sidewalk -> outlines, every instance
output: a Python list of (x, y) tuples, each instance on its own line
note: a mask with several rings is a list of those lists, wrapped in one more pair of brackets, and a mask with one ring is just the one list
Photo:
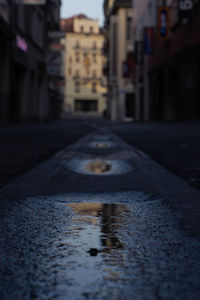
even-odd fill
[(13, 179), (34, 167), (38, 164), (47, 159), (57, 151), (66, 146), (71, 144), (84, 135), (87, 134), (93, 130), (81, 119), (70, 119), (66, 120), (60, 120), (45, 124), (24, 124), (2, 125), (0, 127), (0, 187), (1, 187), (9, 182)]

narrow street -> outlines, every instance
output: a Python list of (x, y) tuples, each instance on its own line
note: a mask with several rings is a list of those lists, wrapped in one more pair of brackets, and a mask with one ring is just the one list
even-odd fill
[(200, 300), (200, 83), (200, 0), (84, 0), (0, 0), (0, 226), (0, 300)]
[(1, 219), (0, 248), (0, 283), (1, 289), (0, 300), (44, 299), (72, 300), (87, 299), (187, 299), (200, 299), (200, 269), (199, 202), (200, 192), (153, 160), (146, 154), (126, 143), (108, 127), (94, 124), (92, 132), (62, 150), (46, 161), (3, 187), (0, 192)]

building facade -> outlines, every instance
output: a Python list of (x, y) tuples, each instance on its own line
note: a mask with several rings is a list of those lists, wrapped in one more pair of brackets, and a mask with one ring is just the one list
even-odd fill
[(135, 91), (132, 78), (134, 69), (133, 50), (132, 18), (132, 3), (128, 0), (123, 1), (121, 0), (105, 0), (104, 4), (105, 24), (107, 32), (107, 37), (108, 59), (109, 63), (108, 68), (108, 90), (109, 112), (111, 120), (118, 120), (123, 121), (135, 119)]
[[(153, 29), (153, 35), (150, 41), (153, 51), (149, 54), (143, 53), (143, 57), (142, 62), (136, 66), (135, 75), (137, 113), (137, 119), (146, 121), (151, 120), (191, 120), (200, 118), (200, 94), (199, 79), (200, 75), (199, 71), (200, 61), (200, 5), (199, 1), (193, 0), (187, 1), (187, 7), (192, 8), (183, 12), (184, 5), (180, 5), (185, 1), (175, 0), (158, 1), (152, 0), (145, 1), (133, 0), (134, 34), (135, 42), (143, 41), (145, 44), (144, 31), (145, 27)], [(161, 10), (168, 16), (162, 29), (159, 23)], [(163, 32), (167, 36), (162, 36)]]
[(51, 118), (59, 118), (61, 115), (64, 98), (64, 94), (65, 76), (63, 68), (62, 57), (65, 50), (63, 44), (62, 46), (61, 39), (66, 35), (60, 31), (60, 0), (56, 1), (50, 3), (48, 7), (48, 37), (47, 64), (48, 86), (48, 95), (50, 106), (50, 111), (49, 111)]
[(74, 16), (68, 19), (61, 19), (61, 30), (66, 33), (66, 35), (62, 42), (65, 47), (65, 55), (64, 59), (66, 83), (64, 107), (64, 113), (80, 115), (78, 114), (93, 115), (102, 115), (105, 111), (107, 107), (106, 99), (107, 85), (106, 79), (103, 74), (103, 70), (105, 63), (105, 57), (103, 53), (104, 41), (104, 36), (100, 30), (99, 25), (97, 20), (93, 20), (81, 14), (80, 15)]
[(0, 50), (0, 95), (1, 99), (0, 104), (0, 122), (7, 122), (44, 121), (50, 117), (50, 109), (51, 105), (48, 94), (47, 54), (48, 46), (48, 31), (54, 26), (56, 17), (59, 27), (59, 18), (60, 0), (52, 1), (54, 0), (47, 1), (42, 5), (32, 5), (26, 4), (22, 1), (18, 1), (12, 0), (8, 1), (0, 0), (0, 41), (1, 45)]
[(8, 118), (9, 112), (10, 90), (10, 72), (11, 58), (10, 60), (11, 54), (11, 41), (12, 37), (10, 25), (10, 7), (8, 1), (4, 0), (0, 0), (0, 122), (6, 122)]

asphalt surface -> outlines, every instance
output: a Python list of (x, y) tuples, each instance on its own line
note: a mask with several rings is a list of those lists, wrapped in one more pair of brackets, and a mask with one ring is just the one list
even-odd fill
[(56, 152), (67, 145), (71, 144), (84, 135), (88, 134), (92, 129), (81, 119), (70, 119), (66, 120), (61, 120), (43, 124), (21, 124), (1, 125), (0, 128), (0, 187), (5, 185), (13, 179), (34, 167), (47, 159)]
[(140, 149), (152, 157), (152, 158), (171, 171), (182, 178), (190, 184), (200, 189), (200, 122), (186, 123), (148, 123), (144, 124), (134, 123), (114, 123), (109, 126), (112, 130), (128, 143)]
[(155, 160), (168, 169), (185, 180), (190, 184), (200, 190), (200, 122), (184, 123), (113, 123), (103, 120), (95, 120), (69, 119), (56, 121), (46, 124), (35, 124), (29, 125), (25, 124), (5, 125), (0, 125), (0, 187), (5, 185), (15, 178), (39, 164), (64, 147), (71, 144), (81, 137), (97, 129), (106, 127), (112, 130), (128, 143), (140, 149), (149, 155)]
[[(93, 131), (98, 128), (98, 131), (81, 139), (74, 144), (67, 147), (48, 160), (18, 178), (0, 190), (0, 222), (1, 226), (0, 239), (0, 300), (44, 299), (100, 299), (200, 299), (200, 208), (199, 204), (200, 192), (169, 172), (137, 149), (125, 143), (111, 132), (100, 122), (93, 123)], [(98, 162), (103, 162), (102, 167)]]

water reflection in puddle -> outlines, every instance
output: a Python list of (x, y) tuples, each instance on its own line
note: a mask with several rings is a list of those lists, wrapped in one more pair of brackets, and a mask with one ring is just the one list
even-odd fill
[(75, 215), (73, 218), (74, 226), (73, 224), (73, 229), (77, 227), (79, 232), (81, 227), (81, 235), (83, 239), (87, 240), (90, 249), (96, 249), (100, 252), (106, 252), (112, 249), (124, 249), (123, 245), (117, 236), (117, 234), (123, 222), (123, 215), (122, 213), (126, 211), (126, 206), (117, 204), (87, 203), (78, 204), (80, 203), (75, 203), (73, 204), (69, 204), (69, 207), (74, 210)]
[(108, 145), (110, 144), (106, 143), (99, 142), (95, 144), (95, 147), (100, 148), (106, 148), (110, 146)]
[(113, 141), (105, 140), (101, 139), (103, 140), (98, 140), (98, 139), (94, 141), (93, 140), (90, 144), (89, 142), (89, 147), (93, 148), (102, 149), (106, 149), (111, 148), (116, 146), (116, 145)]
[(128, 213), (128, 209), (125, 205), (119, 204), (85, 203), (70, 203), (67, 207), (71, 216), (71, 224), (67, 231), (67, 242), (69, 249), (70, 256), (68, 257), (69, 261), (69, 271), (70, 278), (80, 286), (86, 288), (94, 282), (102, 281), (117, 282), (123, 275), (121, 270), (121, 266), (125, 260), (124, 253), (125, 245), (122, 239), (121, 233), (123, 230), (123, 223)]
[(106, 161), (100, 160), (95, 160), (91, 162), (86, 165), (86, 170), (95, 174), (102, 174), (107, 172), (111, 170), (111, 168), (112, 168), (110, 164), (109, 165)]
[[(128, 162), (123, 160), (101, 160), (103, 159), (97, 157), (96, 159), (80, 159), (76, 158), (72, 159), (68, 162), (66, 166), (71, 170), (81, 174), (88, 175), (106, 176), (109, 175), (120, 175), (128, 173), (132, 171), (133, 169), (132, 165)], [(105, 171), (100, 171), (103, 169)]]

